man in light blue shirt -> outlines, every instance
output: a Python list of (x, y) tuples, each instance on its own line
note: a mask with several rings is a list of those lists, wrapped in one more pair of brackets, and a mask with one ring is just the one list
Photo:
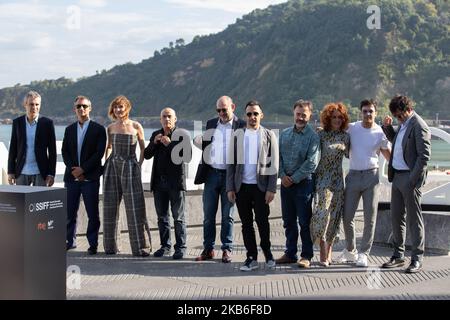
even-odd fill
[(22, 170), (22, 175), (39, 175), (39, 169), (37, 165), (36, 158), (34, 153), (35, 151), (34, 144), (36, 132), (37, 125), (39, 114), (35, 118), (30, 121), (27, 118), (26, 125), (26, 140), (27, 145), (26, 158), (24, 166)]
[(316, 170), (319, 160), (319, 153), (320, 141), (316, 132), (308, 123), (311, 117), (312, 111), (312, 103), (309, 101), (299, 100), (294, 104), (293, 109), (295, 125), (284, 130), (280, 133), (279, 144), (280, 158), (279, 177), (282, 181), (281, 191), (282, 215), (286, 238), (286, 249), (284, 255), (275, 261), (278, 264), (297, 263), (297, 247), (299, 228), (302, 245), (301, 259), (298, 262), (299, 267), (308, 268), (313, 255), (313, 245), (310, 234), (310, 222), (312, 214), (313, 182), (312, 175)]

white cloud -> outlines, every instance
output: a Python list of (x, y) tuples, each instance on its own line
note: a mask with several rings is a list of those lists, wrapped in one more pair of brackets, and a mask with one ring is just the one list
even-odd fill
[(13, 42), (13, 40), (9, 35), (9, 37), (4, 35), (0, 35), (0, 44), (8, 44)]
[[(177, 39), (183, 38), (188, 44), (195, 35), (204, 35), (219, 32), (243, 13), (247, 13), (258, 7), (262, 8), (283, 1), (263, 0), (249, 0), (245, 2), (233, 0), (224, 1), (220, 0), (161, 0), (153, 2), (129, 1), (126, 6), (115, 1), (97, 0), (93, 1), (81, 0), (61, 2), (49, 6), (50, 1), (30, 0), (21, 0), (16, 2), (10, 1), (0, 3), (0, 88), (13, 85), (18, 82), (27, 83), (33, 80), (54, 79), (64, 76), (70, 78), (77, 78), (94, 74), (96, 70), (109, 69), (116, 65), (130, 61), (136, 63), (151, 56), (155, 50), (159, 50)], [(80, 29), (69, 30), (65, 27), (71, 13), (66, 11), (70, 3), (81, 8)], [(210, 9), (223, 11), (218, 14)]]
[(131, 44), (145, 44), (149, 42), (167, 39), (167, 44), (171, 41), (181, 38), (190, 39), (197, 35), (205, 35), (219, 32), (224, 29), (213, 23), (197, 21), (197, 22), (185, 22), (166, 22), (166, 24), (161, 22), (153, 22), (151, 26), (143, 27), (131, 28), (115, 36), (118, 41), (126, 41)]
[(245, 1), (239, 0), (164, 0), (169, 3), (186, 7), (221, 10), (236, 13), (248, 13), (253, 10), (259, 8), (264, 8), (270, 5), (282, 3), (288, 0), (249, 0)]
[(54, 42), (52, 38), (49, 34), (43, 33), (39, 33), (41, 34), (38, 34), (34, 37), (32, 43), (31, 41), (31, 45), (33, 48), (40, 49), (49, 49), (53, 46)]
[(79, 3), (80, 6), (87, 7), (98, 8), (107, 6), (107, 1), (105, 0), (80, 0)]
[(54, 40), (52, 36), (48, 33), (35, 31), (30, 32), (15, 32), (14, 37), (10, 36), (0, 36), (0, 43), (1, 51), (0, 58), (5, 58), (6, 55), (13, 55), (14, 57), (14, 52), (21, 51), (27, 52), (34, 55), (36, 50), (47, 50), (51, 48), (54, 44)]
[(102, 12), (98, 12), (83, 10), (82, 13), (82, 20), (86, 22), (90, 26), (97, 26), (103, 28), (113, 26), (119, 24), (125, 24), (132, 23), (141, 22), (145, 20), (145, 16), (141, 14), (135, 13), (124, 13)]
[(46, 6), (34, 2), (8, 3), (0, 4), (0, 20), (12, 20), (19, 21), (23, 23), (28, 23), (51, 22), (56, 10), (50, 7)]

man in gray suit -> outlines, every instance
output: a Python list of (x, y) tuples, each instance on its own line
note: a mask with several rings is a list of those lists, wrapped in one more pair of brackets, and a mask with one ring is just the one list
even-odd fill
[(251, 101), (246, 104), (247, 128), (235, 130), (230, 143), (229, 154), (227, 169), (227, 175), (226, 190), (229, 201), (237, 204), (238, 211), (242, 224), (243, 241), (247, 251), (247, 258), (240, 271), (251, 271), (258, 268), (257, 257), (257, 247), (253, 222), (253, 210), (261, 239), (260, 245), (263, 251), (268, 268), (275, 268), (275, 262), (271, 252), (269, 216), (270, 212), (269, 204), (274, 198), (277, 186), (278, 160), (278, 145), (276, 135), (271, 131), (261, 126), (260, 122), (264, 115), (260, 103), (256, 101)]
[(388, 168), (388, 180), (392, 182), (391, 205), (391, 211), (394, 247), (394, 253), (390, 260), (382, 265), (383, 268), (391, 268), (403, 266), (405, 262), (404, 253), (405, 249), (406, 221), (410, 230), (412, 249), (411, 263), (405, 273), (421, 272), (422, 268), (424, 249), (424, 223), (421, 208), (421, 188), (425, 183), (427, 172), (427, 163), (430, 159), (431, 149), (431, 136), (429, 128), (425, 122), (413, 109), (413, 103), (407, 96), (395, 96), (388, 105), (392, 115), (399, 121), (399, 127), (396, 132), (392, 126), (392, 118), (388, 116), (384, 119), (383, 130), (389, 140), (393, 142), (393, 146)]

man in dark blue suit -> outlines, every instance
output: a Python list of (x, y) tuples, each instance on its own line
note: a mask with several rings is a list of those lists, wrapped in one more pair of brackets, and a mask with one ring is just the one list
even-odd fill
[(68, 210), (67, 227), (67, 241), (66, 245), (67, 251), (76, 247), (76, 234), (77, 214), (80, 203), (80, 195), (82, 195), (88, 218), (87, 238), (89, 243), (88, 254), (96, 254), (98, 243), (98, 233), (100, 225), (98, 204), (99, 202), (99, 195), (100, 177), (103, 173), (103, 169), (101, 161), (105, 151), (106, 143), (106, 132), (103, 126), (91, 120), (89, 116), (92, 109), (91, 102), (87, 97), (79, 96), (75, 100), (74, 107), (74, 111), (77, 116), (78, 121), (68, 126), (65, 131), (63, 140), (62, 151), (63, 160), (66, 166), (64, 178), (65, 186), (67, 189), (67, 206)]
[(8, 180), (9, 184), (41, 186), (46, 186), (51, 187), (54, 183), (54, 179), (56, 168), (56, 141), (53, 120), (39, 115), (41, 104), (41, 96), (36, 91), (30, 91), (24, 98), (24, 107), (26, 111), (26, 115), (17, 118), (13, 120), (11, 138), (8, 159)]

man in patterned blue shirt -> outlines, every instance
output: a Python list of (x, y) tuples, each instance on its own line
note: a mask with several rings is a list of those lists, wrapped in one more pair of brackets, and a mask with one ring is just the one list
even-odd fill
[(281, 196), (283, 225), (285, 229), (286, 241), (286, 249), (284, 255), (275, 261), (278, 264), (297, 263), (297, 247), (299, 230), (298, 225), (300, 226), (300, 234), (302, 245), (301, 259), (298, 262), (299, 267), (304, 268), (308, 268), (313, 255), (313, 245), (310, 234), (310, 223), (312, 212), (312, 202), (314, 185), (312, 175), (316, 169), (319, 161), (319, 155), (320, 141), (316, 132), (308, 123), (311, 117), (313, 105), (310, 101), (300, 100), (294, 103), (293, 110), (295, 124), (294, 126), (284, 129), (280, 135), (279, 142), (280, 160), (279, 167), (279, 177), (281, 180)]

